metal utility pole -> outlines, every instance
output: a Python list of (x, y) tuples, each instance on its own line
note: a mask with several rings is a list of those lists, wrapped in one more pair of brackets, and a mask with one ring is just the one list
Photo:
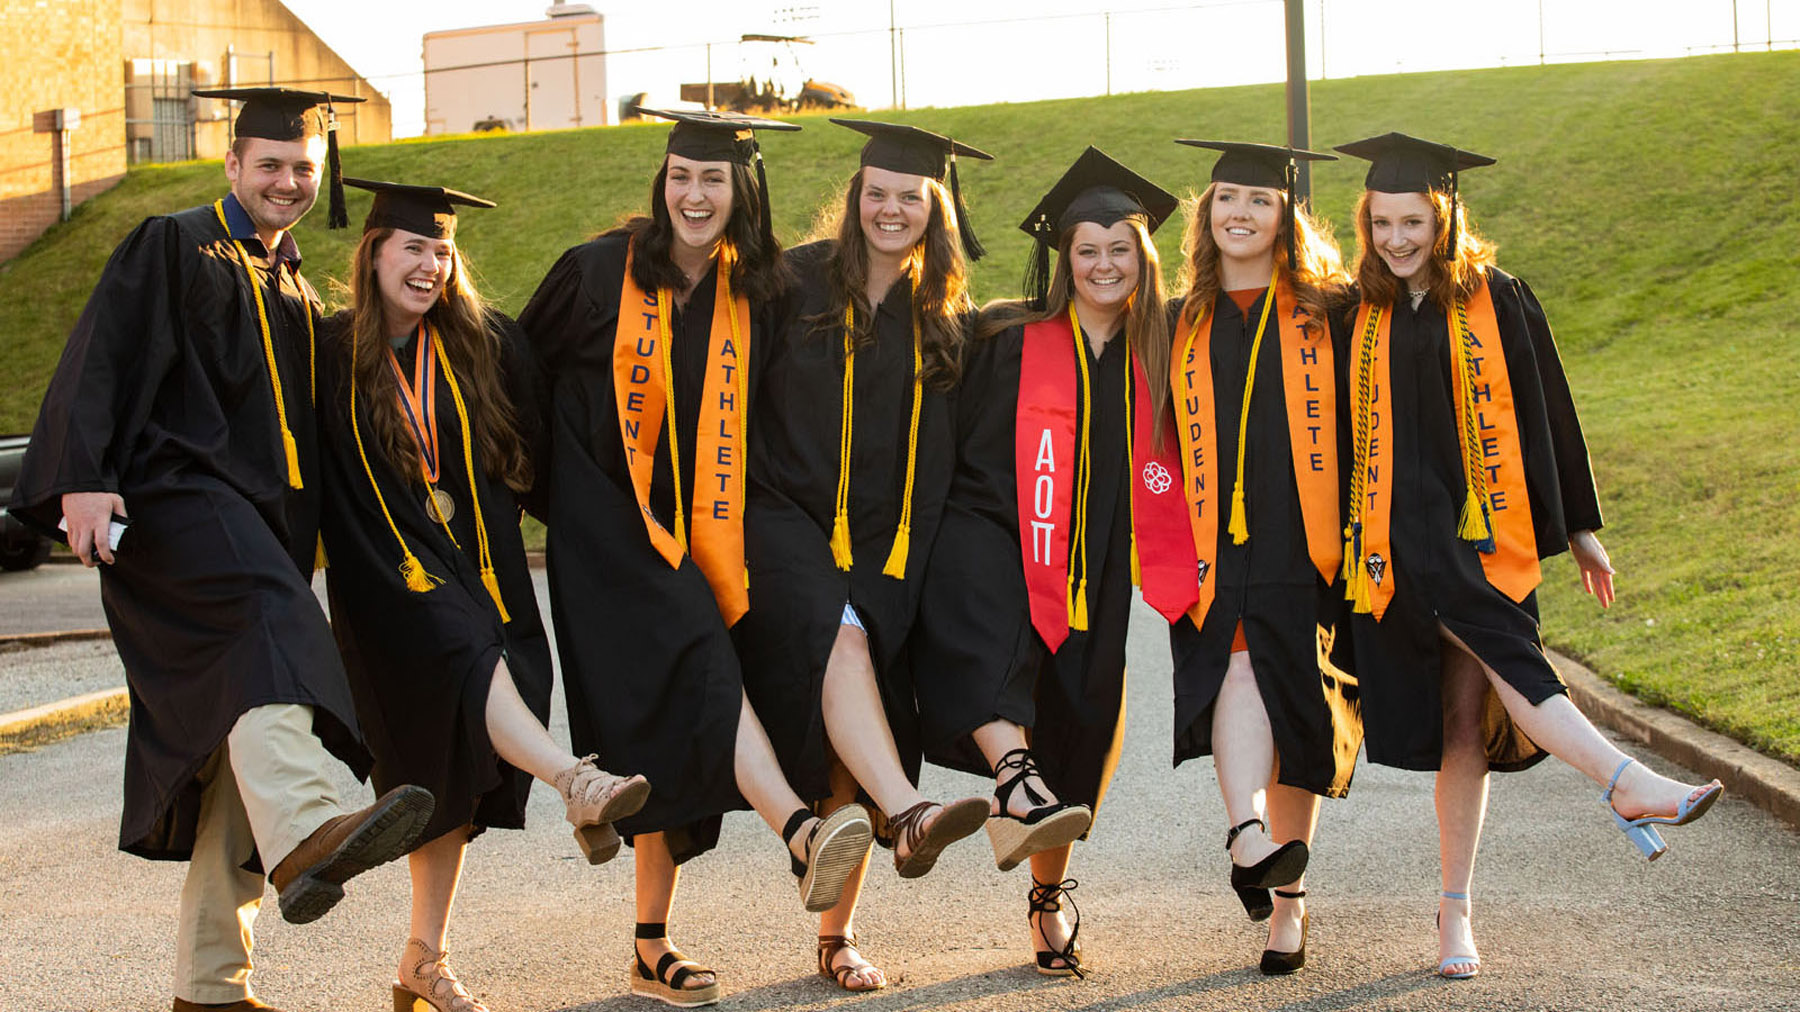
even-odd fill
[[(1284, 0), (1286, 16), (1287, 83), (1288, 145), (1295, 148), (1310, 148), (1310, 112), (1305, 50), (1304, 15), (1304, 0)], [(1308, 161), (1299, 160), (1294, 198), (1298, 201), (1310, 199), (1310, 170)]]
[(890, 0), (890, 61), (891, 83), (891, 105), (897, 108), (901, 105), (899, 78), (899, 50), (897, 24), (894, 0)]

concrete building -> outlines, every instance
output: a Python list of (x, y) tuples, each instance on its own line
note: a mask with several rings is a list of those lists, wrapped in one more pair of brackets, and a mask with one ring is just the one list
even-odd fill
[(422, 40), (425, 75), (425, 132), (427, 136), (489, 130), (525, 131), (607, 125), (617, 121), (616, 110), (609, 110), (603, 17), (586, 4), (565, 4), (557, 0), (544, 20), (427, 33)]
[(341, 145), (391, 140), (391, 111), (386, 99), (277, 0), (0, 0), (0, 36), (10, 40), (8, 57), (0, 63), (0, 262), (17, 254), (72, 206), (119, 181), (129, 163), (224, 157), (236, 108), (230, 102), (192, 99), (190, 88), (277, 84), (368, 97), (369, 101), (339, 108)]

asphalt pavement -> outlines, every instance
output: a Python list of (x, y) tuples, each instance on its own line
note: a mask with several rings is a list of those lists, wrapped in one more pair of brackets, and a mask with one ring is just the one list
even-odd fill
[[(1700, 823), (1667, 832), (1671, 853), (1647, 864), (1612, 825), (1595, 785), (1555, 760), (1522, 774), (1496, 776), (1474, 893), (1482, 975), (1460, 983), (1435, 977), (1436, 842), (1430, 776), (1363, 765), (1348, 800), (1325, 802), (1310, 878), (1308, 967), (1292, 978), (1263, 979), (1254, 966), (1265, 939), (1225, 886), (1224, 815), (1209, 762), (1171, 769), (1167, 647), (1160, 620), (1139, 606), (1130, 645), (1128, 736), (1118, 775), (1089, 842), (1078, 845), (1074, 866), (1089, 979), (1045, 979), (1032, 970), (1025, 913), (1026, 869), (998, 873), (982, 836), (952, 847), (929, 877), (902, 882), (878, 853), (857, 925), (865, 951), (896, 983), (873, 996), (849, 997), (813, 971), (813, 922), (800, 910), (779, 840), (749, 813), (728, 816), (719, 848), (686, 865), (671, 927), (677, 944), (719, 971), (727, 1009), (1185, 1010), (1637, 1010), (1800, 1010), (1800, 835), (1763, 811), (1729, 795)], [(184, 865), (146, 862), (116, 851), (125, 731), (115, 727), (0, 760), (0, 1010), (167, 1010), (176, 904)], [(630, 854), (596, 870), (580, 860), (551, 790), (536, 788), (525, 832), (492, 831), (472, 845), (448, 945), (460, 975), (495, 1010), (595, 1011), (662, 1008), (625, 992), (632, 919)], [(260, 996), (285, 1010), (383, 1009), (406, 930), (407, 876), (397, 864), (358, 878), (340, 907), (316, 925), (282, 923), (271, 897), (258, 924), (256, 985)], [(987, 781), (928, 768), (923, 786), (935, 798), (985, 792)], [(0, 654), (0, 683), (18, 677), (24, 653)], [(369, 789), (339, 775), (347, 800), (367, 799)], [(1672, 775), (1699, 778), (1640, 750), (1650, 765)], [(560, 699), (552, 733), (567, 740)]]

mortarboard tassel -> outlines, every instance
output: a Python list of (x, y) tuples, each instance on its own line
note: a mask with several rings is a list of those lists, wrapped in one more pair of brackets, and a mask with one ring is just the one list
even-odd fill
[(1297, 260), (1296, 224), (1297, 180), (1297, 168), (1290, 154), (1290, 159), (1285, 169), (1287, 200), (1285, 211), (1287, 230), (1286, 249), (1290, 274), (1297, 274), (1299, 267)]
[(972, 263), (980, 260), (987, 252), (976, 235), (961, 193), (954, 150), (951, 151), (950, 156), (949, 175), (954, 207), (958, 222), (958, 230), (967, 260)]
[(763, 157), (759, 145), (752, 141), (754, 148), (754, 158), (760, 202), (760, 236), (763, 247), (761, 252), (764, 257), (769, 256), (775, 248), (772, 224), (772, 210)]
[(1035, 238), (1033, 254), (1028, 264), (1023, 287), (1026, 298), (1034, 310), (1041, 311), (1047, 309), (1047, 295), (1050, 284), (1050, 253), (1047, 238), (1052, 230), (1047, 217), (1040, 216), (1033, 228)]
[[(1455, 262), (1459, 238), (1459, 214), (1458, 175), (1453, 167), (1450, 177), (1451, 182), (1450, 199), (1451, 206), (1447, 231), (1447, 243), (1445, 251), (1445, 260)], [(1454, 165), (1455, 152), (1452, 156)]]
[(348, 220), (342, 169), (337, 137), (337, 123), (334, 112), (328, 103), (327, 108), (327, 150), (329, 185), (328, 229), (341, 229), (347, 227)]

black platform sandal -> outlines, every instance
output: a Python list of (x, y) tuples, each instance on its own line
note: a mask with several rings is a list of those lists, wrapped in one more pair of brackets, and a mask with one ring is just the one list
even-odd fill
[[(1034, 880), (1028, 898), (1028, 924), (1039, 915), (1060, 912), (1063, 899), (1067, 901), (1073, 916), (1070, 922), (1070, 933), (1063, 949), (1036, 949), (1036, 962), (1038, 973), (1048, 976), (1073, 976), (1079, 979), (1085, 977), (1078, 938), (1080, 921), (1079, 911), (1072, 898), (1071, 891), (1078, 886), (1078, 881), (1070, 878), (1057, 883), (1042, 883)], [(1032, 927), (1042, 935), (1039, 924), (1033, 923)]]
[[(1310, 912), (1303, 913), (1301, 924), (1302, 934), (1299, 950), (1292, 952), (1284, 952), (1265, 948), (1261, 956), (1259, 967), (1262, 974), (1272, 976), (1293, 974), (1305, 966)], [(1306, 890), (1290, 891), (1275, 889), (1273, 895), (1288, 899), (1303, 899), (1307, 894)]]
[[(837, 905), (845, 885), (868, 851), (872, 837), (870, 821), (860, 805), (847, 804), (818, 819), (808, 836), (805, 847), (807, 859), (803, 861), (789, 853), (791, 870), (799, 880), (799, 892), (804, 909), (813, 913), (823, 912)], [(791, 843), (798, 830), (814, 817), (807, 808), (794, 810), (781, 832), (784, 843)]]
[[(1019, 748), (1006, 752), (995, 766), (996, 788), (994, 794), (1000, 814), (988, 817), (986, 827), (999, 870), (1007, 872), (1032, 855), (1070, 844), (1086, 832), (1092, 821), (1092, 812), (1087, 806), (1063, 802), (1052, 803), (1028, 784), (1029, 778), (1042, 776), (1029, 749)], [(1023, 816), (1009, 814), (1008, 804), (1013, 793), (1022, 788), (1027, 800), (1034, 807)], [(1013, 774), (1002, 781), (1001, 776), (1008, 771)]]
[[(655, 999), (676, 1007), (691, 1008), (717, 1003), (721, 995), (721, 988), (713, 971), (674, 949), (662, 956), (653, 973), (634, 946), (633, 964), (627, 967), (629, 988), (632, 994)], [(644, 940), (666, 939), (666, 923), (637, 923), (635, 937)], [(714, 979), (705, 985), (689, 988), (683, 986), (688, 980), (700, 974), (713, 975)]]
[[(1231, 862), (1230, 883), (1244, 907), (1250, 920), (1258, 922), (1268, 919), (1273, 914), (1273, 902), (1268, 890), (1273, 886), (1298, 880), (1304, 873), (1309, 859), (1309, 851), (1305, 841), (1293, 840), (1283, 845), (1255, 865), (1246, 867)], [(1231, 828), (1226, 837), (1225, 848), (1229, 855), (1233, 842), (1242, 831), (1253, 825), (1268, 830), (1261, 818), (1254, 818)]]

